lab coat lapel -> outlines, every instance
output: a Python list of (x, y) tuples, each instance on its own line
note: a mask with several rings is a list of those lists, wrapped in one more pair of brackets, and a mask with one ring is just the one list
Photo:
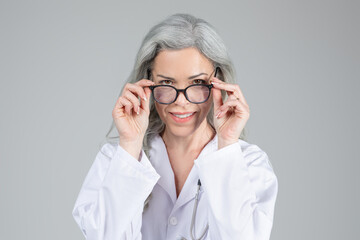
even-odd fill
[(160, 176), (160, 178), (157, 183), (166, 191), (171, 199), (173, 204), (175, 204), (176, 198), (176, 192), (174, 178), (174, 174), (172, 169), (170, 163), (167, 152), (166, 147), (160, 135), (156, 135), (152, 141), (151, 146), (149, 153), (149, 159), (156, 171)]
[[(197, 191), (198, 173), (197, 169), (193, 166), (187, 178), (181, 191), (177, 200), (176, 201), (173, 209), (172, 212), (174, 212), (179, 208), (191, 200), (195, 197)], [(202, 188), (201, 187), (200, 192), (202, 192)]]

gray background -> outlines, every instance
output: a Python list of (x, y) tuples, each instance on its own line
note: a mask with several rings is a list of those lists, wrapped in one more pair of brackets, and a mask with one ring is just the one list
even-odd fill
[(247, 125), (248, 141), (259, 146), (268, 153), (279, 181), (279, 189), (271, 240), (354, 239), (360, 237), (359, 218), (359, 115), (360, 43), (359, 24), (359, 1), (263, 1), (144, 1), (140, 2), (100, 1), (0, 1), (0, 112), (0, 239), (84, 239), (72, 217), (71, 212), (83, 181), (92, 163), (112, 120), (111, 112), (124, 81), (128, 77), (142, 39), (151, 26), (173, 13), (186, 12), (205, 19), (217, 28), (224, 40), (236, 67), (239, 83), (250, 106), (251, 116)]

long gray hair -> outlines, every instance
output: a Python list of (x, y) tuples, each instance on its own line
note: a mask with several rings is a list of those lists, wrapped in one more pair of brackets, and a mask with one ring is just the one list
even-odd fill
[[(152, 70), (154, 60), (159, 51), (169, 49), (177, 50), (192, 47), (197, 49), (212, 62), (214, 68), (219, 67), (218, 78), (225, 82), (231, 83), (235, 83), (235, 69), (230, 59), (223, 41), (215, 30), (214, 27), (204, 20), (200, 19), (188, 14), (174, 14), (152, 27), (143, 40), (137, 55), (134, 67), (126, 82), (134, 83), (144, 78), (149, 78), (148, 72)], [(164, 130), (165, 126), (157, 113), (153, 99), (151, 97), (150, 104), (150, 108), (149, 125), (146, 132), (143, 143), (143, 149), (147, 154), (149, 149), (151, 140), (154, 136), (160, 133)], [(118, 142), (119, 136), (109, 137), (115, 127), (114, 120), (106, 136), (106, 142)], [(213, 107), (211, 107), (207, 119), (208, 123), (214, 128), (213, 117)], [(241, 134), (240, 139), (245, 140), (245, 128)], [(226, 96), (223, 91), (223, 95), (224, 101)], [(120, 97), (123, 89), (118, 96)]]

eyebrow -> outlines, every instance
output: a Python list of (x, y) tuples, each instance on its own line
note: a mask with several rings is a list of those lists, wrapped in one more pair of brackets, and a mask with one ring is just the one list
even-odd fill
[[(188, 78), (189, 80), (193, 79), (202, 75), (209, 75), (206, 73), (201, 73), (191, 76)], [(159, 77), (165, 78), (171, 80), (176, 80), (174, 78), (168, 77), (158, 74), (156, 75)]]

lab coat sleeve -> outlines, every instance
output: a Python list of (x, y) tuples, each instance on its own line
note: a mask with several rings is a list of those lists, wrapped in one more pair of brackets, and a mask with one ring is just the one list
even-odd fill
[(139, 161), (133, 157), (120, 146), (106, 143), (98, 153), (84, 181), (72, 212), (74, 218), (86, 239), (91, 240), (118, 240), (141, 239), (141, 235), (142, 213), (145, 201), (160, 177), (154, 169), (143, 151), (141, 153)]
[(269, 240), (273, 223), (274, 211), (278, 188), (277, 178), (274, 173), (267, 155), (258, 146), (251, 144), (246, 148), (242, 150), (240, 142), (238, 142), (201, 157), (195, 161), (204, 191), (204, 197), (210, 206), (208, 210), (209, 232), (210, 239), (230, 239), (253, 240)]

